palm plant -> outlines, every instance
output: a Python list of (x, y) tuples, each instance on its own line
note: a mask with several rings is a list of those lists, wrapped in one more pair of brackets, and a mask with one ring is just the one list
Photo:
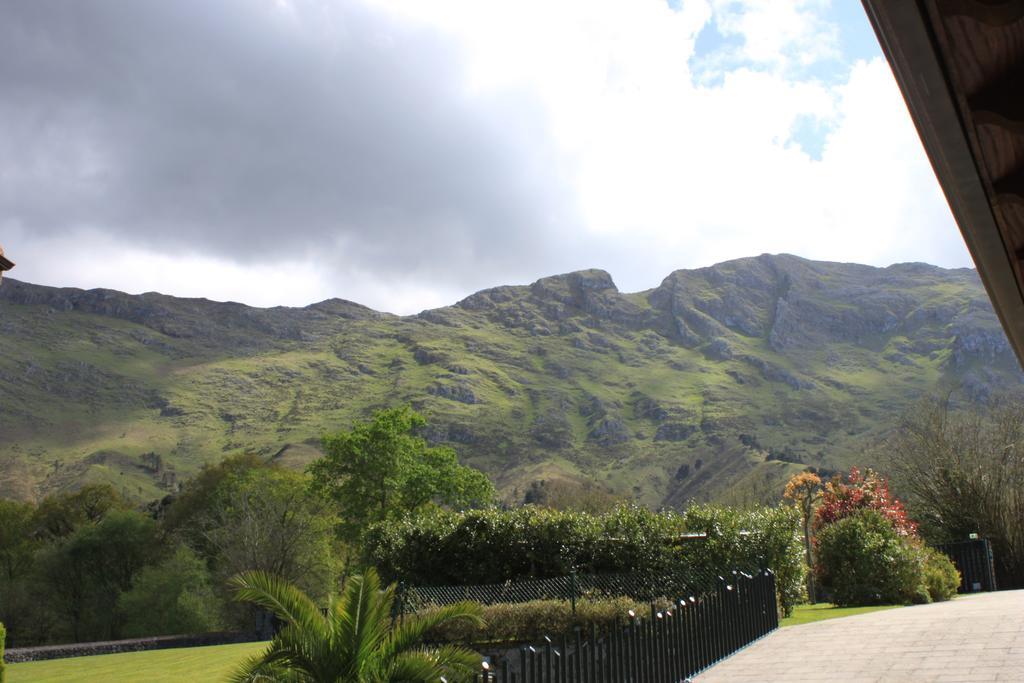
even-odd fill
[(396, 590), (393, 584), (382, 591), (379, 577), (375, 570), (369, 568), (364, 574), (350, 578), (345, 584), (340, 597), (332, 599), (326, 612), (322, 612), (302, 591), (285, 580), (265, 572), (251, 571), (237, 575), (230, 581), (237, 600), (253, 603), (272, 612), (286, 624), (273, 639), (266, 650), (242, 663), (230, 679), (238, 683), (273, 681), (303, 683), (421, 683), (440, 681), (442, 676), (451, 681), (468, 680), (478, 668), (482, 658), (468, 649), (450, 645), (429, 649), (422, 646), (423, 637), (431, 628), (454, 619), (468, 619), (482, 625), (482, 608), (476, 603), (464, 602), (446, 606), (423, 616), (415, 615), (398, 622), (391, 619)]

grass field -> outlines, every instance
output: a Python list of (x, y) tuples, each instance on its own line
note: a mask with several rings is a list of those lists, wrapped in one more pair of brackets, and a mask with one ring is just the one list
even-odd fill
[[(7, 683), (50, 683), (74, 681), (84, 683), (176, 683), (180, 681), (207, 682), (222, 681), (238, 662), (263, 648), (266, 643), (245, 643), (219, 646), (174, 649), (74, 658), (9, 665)], [(899, 606), (881, 606), (842, 608), (826, 603), (811, 605), (796, 606), (793, 616), (783, 620), (781, 625), (785, 627), (893, 608)]]
[(204, 682), (223, 681), (236, 665), (248, 656), (261, 650), (267, 643), (244, 643), (229, 645), (170, 649), (72, 658), (8, 665), (7, 683), (52, 683), (61, 682), (90, 683), (176, 683), (181, 681)]
[(794, 608), (793, 615), (782, 620), (781, 625), (783, 627), (798, 625), (824, 620), (844, 617), (876, 611), (901, 607), (897, 605), (891, 605), (860, 607), (852, 607), (844, 608), (835, 606), (829, 603), (819, 603), (811, 605), (799, 605)]

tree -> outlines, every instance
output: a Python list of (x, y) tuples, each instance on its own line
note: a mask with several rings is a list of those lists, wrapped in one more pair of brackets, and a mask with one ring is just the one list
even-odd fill
[(314, 490), (335, 502), (342, 520), (340, 531), (343, 538), (356, 543), (369, 524), (418, 510), (432, 502), (463, 507), (488, 503), (495, 497), (494, 487), (482, 472), (459, 464), (455, 451), (447, 447), (429, 447), (424, 439), (415, 433), (427, 424), (425, 419), (408, 407), (377, 411), (370, 422), (358, 423), (349, 431), (323, 437), (324, 456), (309, 466)]
[(202, 538), (197, 532), (197, 520), (208, 514), (211, 506), (215, 505), (218, 499), (217, 492), (226, 482), (244, 475), (253, 470), (274, 468), (273, 464), (253, 453), (240, 453), (229, 456), (216, 464), (204, 466), (198, 474), (185, 483), (180, 493), (165, 497), (154, 509), (155, 516), (161, 521), (161, 526), (165, 532), (175, 534), (189, 542), (194, 548), (202, 544)]
[(813, 572), (814, 564), (811, 543), (811, 523), (814, 514), (815, 506), (821, 498), (821, 479), (812, 472), (802, 472), (795, 475), (788, 481), (784, 491), (784, 498), (793, 502), (800, 512), (804, 539), (806, 560), (807, 566), (812, 570), (808, 574), (808, 593), (809, 599), (812, 603), (816, 601), (816, 591)]
[(201, 546), (220, 578), (225, 579), (245, 570), (262, 570), (299, 585), (317, 598), (325, 594), (335, 578), (337, 550), (334, 532), (338, 522), (328, 503), (310, 491), (308, 480), (304, 475), (276, 468), (261, 467), (235, 472), (223, 478), (203, 505), (204, 512), (194, 520), (195, 532), (202, 540)]
[(34, 555), (41, 544), (34, 535), (34, 506), (28, 503), (0, 499), (0, 622), (5, 622), (20, 641), (29, 629), (28, 625), (34, 619), (32, 598), (29, 594), (34, 562)]
[(426, 615), (408, 617), (397, 623), (391, 618), (396, 586), (382, 590), (376, 572), (371, 568), (364, 575), (351, 577), (346, 583), (340, 598), (332, 600), (324, 614), (301, 590), (286, 581), (264, 572), (247, 572), (231, 579), (237, 600), (253, 603), (276, 614), (286, 624), (272, 640), (266, 651), (247, 660), (234, 673), (232, 680), (240, 683), (271, 680), (301, 681), (311, 683), (334, 683), (341, 681), (356, 683), (426, 683), (446, 679), (452, 682), (471, 679), (480, 660), (478, 655), (462, 647), (446, 646), (435, 649), (421, 648), (421, 641), (428, 630), (456, 619), (467, 619), (482, 625), (482, 609), (478, 604), (465, 602), (443, 607)]
[(523, 497), (523, 503), (559, 510), (570, 510), (596, 514), (608, 512), (625, 501), (592, 482), (584, 482), (562, 479), (545, 480), (533, 481)]
[(838, 474), (825, 485), (820, 504), (816, 509), (814, 526), (817, 530), (864, 509), (875, 510), (892, 523), (897, 533), (907, 537), (916, 536), (917, 524), (908, 518), (903, 504), (891, 495), (887, 481), (869, 468), (863, 474), (857, 467), (852, 467), (845, 481)]
[(908, 502), (922, 526), (922, 534), (932, 542), (966, 539), (971, 532), (991, 539), (1000, 587), (1024, 586), (1024, 425), (1024, 402), (1013, 396), (997, 396), (986, 404), (977, 404), (957, 410), (951, 396), (927, 399), (904, 416), (898, 430), (886, 445), (895, 481), (908, 497)]
[(75, 492), (46, 497), (35, 511), (36, 534), (43, 539), (64, 538), (83, 525), (100, 522), (111, 510), (126, 510), (129, 506), (110, 484), (89, 484)]
[(74, 640), (116, 638), (120, 636), (120, 618), (116, 608), (118, 595), (130, 589), (133, 577), (153, 556), (157, 539), (155, 521), (141, 514), (129, 511), (113, 510), (97, 523), (84, 525), (64, 539), (57, 541), (40, 555), (40, 579), (55, 610), (66, 619)]
[(211, 588), (209, 572), (203, 560), (185, 545), (179, 545), (172, 555), (161, 563), (143, 568), (135, 578), (131, 590), (121, 594), (118, 600), (118, 609), (124, 619), (124, 636), (129, 637), (201, 633), (215, 630), (221, 627), (219, 601)]

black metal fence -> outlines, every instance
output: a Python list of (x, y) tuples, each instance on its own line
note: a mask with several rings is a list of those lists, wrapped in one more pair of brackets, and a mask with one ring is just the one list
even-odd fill
[(965, 593), (997, 590), (994, 562), (991, 545), (989, 539), (973, 539), (966, 541), (956, 542), (938, 545), (937, 549), (949, 556), (961, 574), (961, 583), (957, 592)]
[(482, 671), (475, 676), (474, 683), (666, 683), (683, 681), (777, 628), (778, 612), (774, 575), (767, 570), (755, 574), (735, 573), (727, 579), (719, 580), (715, 590), (673, 600), (672, 608), (658, 612), (653, 607), (647, 619), (630, 614), (626, 622), (600, 631), (594, 626), (586, 633), (577, 628), (572, 637), (562, 637), (557, 643), (547, 639), (544, 645), (520, 648), (517, 657), (483, 665)]
[(504, 603), (520, 603), (538, 600), (560, 600), (570, 602), (574, 612), (577, 601), (607, 598), (627, 597), (640, 602), (649, 602), (681, 595), (696, 595), (715, 590), (719, 577), (713, 574), (691, 570), (684, 572), (648, 575), (636, 573), (597, 574), (578, 574), (542, 579), (529, 579), (482, 585), (419, 586), (413, 587), (400, 585), (398, 612), (406, 614), (428, 607), (446, 605), (465, 600), (475, 601), (485, 605)]

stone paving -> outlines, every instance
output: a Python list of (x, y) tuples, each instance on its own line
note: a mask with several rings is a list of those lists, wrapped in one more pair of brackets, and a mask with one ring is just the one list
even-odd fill
[(854, 682), (1013, 681), (1024, 683), (1024, 590), (968, 595), (948, 602), (876, 612), (780, 629), (695, 678), (696, 683), (844, 681)]

